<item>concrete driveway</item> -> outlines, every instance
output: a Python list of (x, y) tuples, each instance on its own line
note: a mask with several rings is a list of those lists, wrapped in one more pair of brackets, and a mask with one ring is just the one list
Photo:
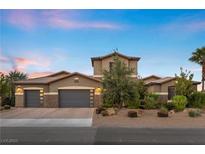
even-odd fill
[(92, 125), (92, 120), (94, 109), (92, 108), (13, 108), (10, 110), (5, 110), (0, 112), (0, 127), (91, 127)]

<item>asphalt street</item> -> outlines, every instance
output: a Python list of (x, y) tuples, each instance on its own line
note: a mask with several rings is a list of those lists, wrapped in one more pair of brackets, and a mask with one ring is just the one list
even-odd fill
[(176, 145), (181, 144), (179, 145), (187, 144), (191, 145), (198, 144), (205, 144), (205, 129), (181, 129), (174, 128), (166, 129), (136, 128), (104, 128), (82, 127), (77, 127), (73, 128), (69, 127), (12, 127), (1, 127), (0, 142), (2, 144), (14, 144), (21, 145), (28, 144), (35, 144), (51, 145), (55, 144), (72, 145), (76, 144), (83, 145), (97, 144), (98, 145), (111, 145), (115, 144), (119, 145), (123, 144), (142, 145), (148, 145), (152, 144), (157, 145), (165, 145), (172, 144)]

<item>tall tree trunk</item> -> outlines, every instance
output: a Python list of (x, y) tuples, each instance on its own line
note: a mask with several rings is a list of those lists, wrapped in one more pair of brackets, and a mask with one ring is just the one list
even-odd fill
[(205, 62), (203, 62), (202, 67), (202, 92), (204, 92), (205, 90)]

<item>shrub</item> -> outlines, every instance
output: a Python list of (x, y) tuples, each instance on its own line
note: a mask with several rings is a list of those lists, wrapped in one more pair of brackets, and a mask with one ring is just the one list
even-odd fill
[(189, 97), (188, 102), (188, 107), (198, 108), (202, 108), (205, 107), (205, 93), (199, 92), (195, 92)]
[(168, 109), (164, 107), (161, 107), (159, 112), (158, 113), (158, 117), (168, 117)]
[(11, 109), (10, 108), (10, 105), (4, 105), (4, 109), (7, 110)]
[(139, 100), (135, 100), (137, 101), (127, 103), (127, 107), (130, 109), (138, 109), (140, 106), (140, 101)]
[(144, 108), (147, 109), (156, 109), (158, 107), (158, 103), (157, 103), (159, 96), (155, 94), (148, 94), (145, 98)]
[(174, 96), (172, 101), (174, 106), (174, 109), (177, 111), (183, 111), (185, 108), (187, 104), (187, 98), (186, 97), (181, 95), (176, 95), (178, 96)]
[(175, 107), (173, 103), (174, 102), (169, 102), (164, 105), (168, 110), (173, 110)]
[(194, 110), (190, 110), (188, 114), (189, 114), (190, 117), (197, 117), (201, 116), (201, 110), (197, 109), (192, 109)]
[(138, 115), (137, 111), (128, 111), (128, 117), (132, 117), (130, 118), (134, 117), (138, 117)]

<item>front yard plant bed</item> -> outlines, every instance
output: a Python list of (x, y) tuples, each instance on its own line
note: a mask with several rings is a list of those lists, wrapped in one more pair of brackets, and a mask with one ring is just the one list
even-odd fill
[(101, 114), (102, 111), (105, 111), (105, 108), (101, 107), (97, 107), (99, 108), (96, 108), (96, 114)]
[(191, 117), (197, 117), (201, 116), (201, 110), (199, 109), (192, 109), (188, 112), (190, 118)]
[(11, 108), (10, 105), (4, 105), (4, 109), (7, 110), (9, 110)]
[(161, 111), (158, 111), (157, 115), (159, 116), (157, 117), (168, 117), (169, 116), (168, 113), (168, 109), (163, 107), (159, 110)]
[[(172, 110), (168, 112), (168, 118), (166, 113), (166, 118), (162, 118), (158, 117), (158, 112), (160, 111), (156, 109), (154, 110), (147, 110), (135, 109), (131, 109), (121, 108), (115, 115), (111, 116), (104, 116), (101, 114), (94, 114), (93, 119), (93, 126), (96, 127), (120, 127), (149, 128), (205, 128), (205, 113), (202, 112), (200, 117), (195, 118), (189, 117), (189, 116), (188, 112), (192, 109), (186, 109), (182, 112), (176, 112), (176, 113)], [(128, 117), (128, 112), (131, 111), (135, 111), (138, 113), (137, 118), (132, 118)], [(164, 113), (162, 116), (165, 117)], [(160, 116), (162, 115), (159, 112)]]
[(112, 108), (108, 108), (102, 111), (101, 112), (102, 116), (110, 116), (118, 114), (117, 113), (116, 109)]

